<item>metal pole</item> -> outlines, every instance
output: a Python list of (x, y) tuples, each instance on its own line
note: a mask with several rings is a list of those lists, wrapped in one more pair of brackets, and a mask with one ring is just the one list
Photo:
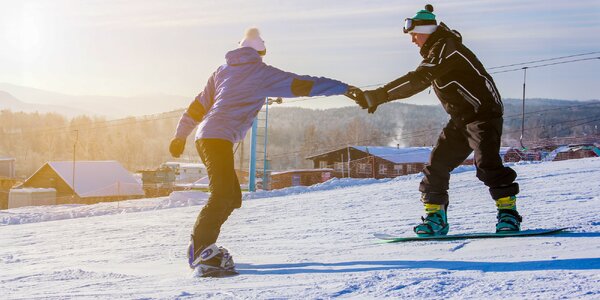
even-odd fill
[(249, 167), (249, 180), (248, 187), (250, 192), (256, 192), (256, 150), (258, 122), (258, 118), (256, 117), (253, 122), (252, 126), (251, 135), (250, 160)]
[(265, 115), (265, 122), (264, 137), (264, 141), (263, 172), (262, 189), (264, 190), (268, 190), (268, 176), (267, 171), (268, 167), (267, 156), (268, 133), (268, 118), (269, 106), (270, 102), (268, 98), (266, 102)]
[(118, 196), (117, 204), (117, 208), (121, 207), (120, 206), (120, 198), (121, 194), (120, 189), (120, 181), (117, 181), (117, 198)]
[(373, 156), (371, 156), (372, 162), (372, 178), (376, 178), (375, 175), (375, 157)]
[(526, 72), (528, 67), (523, 67), (524, 73), (523, 82), (523, 86), (522, 105), (522, 119), (521, 134), (519, 142), (522, 149), (526, 149), (523, 143), (525, 126), (525, 105), (526, 85)]
[[(253, 192), (256, 191), (256, 145), (257, 141), (258, 121), (258, 117), (256, 117), (253, 122), (252, 127), (250, 154), (249, 179), (249, 191)], [(274, 103), (282, 104), (282, 99), (281, 97), (274, 99), (265, 98), (265, 104), (267, 105), (266, 112), (266, 116), (265, 129), (264, 162), (263, 173), (266, 173), (267, 165), (266, 156), (267, 158), (267, 136), (268, 114), (268, 105)], [(266, 188), (264, 180), (265, 175), (263, 175), (263, 188)]]
[(347, 167), (348, 171), (348, 176), (350, 179), (351, 175), (351, 164), (350, 166), (351, 162), (350, 151), (349, 146), (347, 146), (347, 159), (348, 163)]
[[(345, 174), (344, 173), (344, 162), (343, 153), (340, 153), (341, 163), (341, 165), (342, 169), (341, 167), (342, 178), (343, 178)], [(334, 164), (334, 168), (335, 170), (335, 166)]]
[(73, 157), (72, 176), (72, 185), (73, 193), (72, 197), (73, 199), (76, 193), (75, 188), (75, 173), (76, 167), (75, 169), (76, 157), (76, 147), (78, 140), (78, 130), (75, 130), (76, 135), (75, 140), (73, 146)]

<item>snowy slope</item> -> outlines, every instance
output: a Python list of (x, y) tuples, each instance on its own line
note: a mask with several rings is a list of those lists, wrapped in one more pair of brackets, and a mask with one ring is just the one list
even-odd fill
[[(600, 298), (600, 158), (516, 165), (522, 190), (519, 205), (524, 218), (523, 228), (552, 228), (570, 226), (574, 232), (558, 236), (393, 244), (382, 244), (372, 237), (373, 232), (409, 233), (422, 212), (417, 189), (420, 175), (382, 181), (339, 181), (332, 189), (327, 187), (266, 193), (259, 199), (246, 199), (244, 206), (233, 214), (223, 228), (220, 242), (231, 251), (242, 275), (224, 279), (194, 278), (186, 265), (185, 250), (189, 233), (201, 206), (195, 206), (14, 225), (0, 226), (0, 295), (7, 299), (126, 298), (202, 299), (211, 296), (228, 299), (251, 298), (355, 298), (359, 299), (392, 298), (460, 299), (464, 298), (515, 299)], [(492, 231), (495, 223), (495, 209), (485, 187), (478, 182), (473, 171), (466, 171), (453, 175), (451, 186), (451, 205), (449, 215), (452, 232)], [(15, 216), (28, 216), (23, 208)], [(29, 222), (44, 220), (32, 218)]]

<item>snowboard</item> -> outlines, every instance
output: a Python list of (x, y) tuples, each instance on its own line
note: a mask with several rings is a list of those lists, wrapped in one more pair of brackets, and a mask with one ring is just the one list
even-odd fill
[(539, 236), (544, 235), (550, 235), (559, 233), (569, 228), (561, 228), (557, 229), (540, 229), (524, 230), (519, 232), (507, 233), (474, 233), (454, 234), (442, 236), (429, 236), (425, 237), (413, 236), (398, 236), (382, 233), (374, 233), (375, 237), (389, 243), (420, 241), (449, 240), (476, 239), (496, 238), (517, 237)]
[(207, 278), (219, 278), (230, 277), (235, 276), (240, 274), (234, 269), (233, 270), (215, 269), (217, 270), (213, 270), (205, 272), (200, 275), (200, 277)]

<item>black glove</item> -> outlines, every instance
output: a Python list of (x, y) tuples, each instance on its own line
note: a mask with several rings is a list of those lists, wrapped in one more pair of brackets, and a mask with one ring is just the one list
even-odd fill
[(363, 91), (358, 88), (353, 86), (349, 86), (347, 91), (344, 95), (353, 100), (362, 108), (364, 109), (368, 108), (368, 105), (363, 93)]
[(383, 103), (388, 102), (388, 94), (386, 90), (382, 88), (377, 88), (379, 89), (364, 91), (364, 97), (367, 103), (368, 109), (368, 113), (374, 113), (379, 105)]
[(173, 138), (170, 144), (169, 149), (169, 150), (171, 154), (174, 158), (179, 158), (180, 156), (183, 152), (185, 148), (186, 141), (185, 139), (177, 138)]

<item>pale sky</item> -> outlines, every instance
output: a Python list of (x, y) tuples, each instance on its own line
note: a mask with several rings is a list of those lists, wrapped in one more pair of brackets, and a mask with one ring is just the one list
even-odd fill
[[(269, 50), (264, 62), (285, 70), (302, 74), (326, 76), (359, 86), (389, 82), (413, 69), (421, 60), (418, 49), (401, 30), (404, 18), (411, 17), (427, 3), (422, 1), (400, 1), (252, 0), (186, 0), (168, 1), (146, 0), (54, 0), (50, 1), (0, 0), (0, 82), (15, 84), (69, 94), (127, 96), (161, 93), (193, 97), (201, 90), (209, 75), (224, 62), (224, 53), (235, 48), (246, 27), (258, 26)], [(600, 0), (583, 1), (460, 0), (456, 1), (430, 1), (434, 6), (437, 19), (462, 33), (464, 42), (488, 67), (600, 50)], [(600, 60), (596, 60), (532, 70), (528, 71), (528, 97), (571, 99), (600, 99)], [(503, 97), (521, 98), (522, 72), (493, 75)], [(302, 102), (306, 107), (323, 108), (350, 104), (349, 100), (334, 97)], [(436, 104), (435, 95), (424, 92), (412, 98), (411, 103)]]

